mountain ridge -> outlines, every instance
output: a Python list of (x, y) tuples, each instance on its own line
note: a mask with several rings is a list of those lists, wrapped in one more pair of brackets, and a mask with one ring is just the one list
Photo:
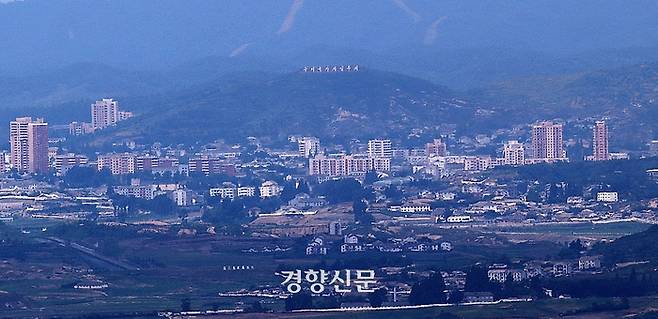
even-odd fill
[(279, 140), (285, 140), (289, 134), (312, 134), (335, 138), (369, 137), (406, 133), (411, 126), (438, 125), (442, 122), (433, 120), (431, 116), (441, 116), (447, 120), (456, 121), (461, 116), (469, 116), (474, 113), (468, 106), (455, 104), (456, 95), (448, 89), (424, 80), (393, 73), (367, 69), (360, 72), (328, 74), (295, 72), (241, 85), (225, 90), (216, 90), (213, 84), (178, 98), (167, 106), (161, 105), (145, 112), (135, 120), (117, 127), (115, 131), (108, 131), (101, 139), (107, 138), (113, 134), (138, 138), (148, 131), (158, 131), (155, 135), (167, 140), (173, 140), (182, 132), (159, 129), (165, 123), (173, 123), (186, 128), (186, 136), (206, 141), (218, 138), (242, 138), (253, 135), (262, 137), (269, 136)]
[[(457, 92), (431, 82), (402, 74), (368, 69), (355, 73), (307, 73), (293, 72), (278, 76), (270, 74), (261, 78), (255, 73), (236, 82), (229, 76), (221, 81), (199, 86), (178, 96), (169, 96), (169, 102), (155, 103), (156, 108), (145, 107), (141, 116), (130, 122), (120, 125), (115, 132), (96, 137), (97, 141), (110, 139), (110, 134), (118, 134), (124, 138), (153, 140), (157, 136), (166, 141), (177, 141), (176, 136), (189, 138), (198, 137), (201, 142), (219, 138), (239, 139), (248, 136), (269, 136), (274, 140), (283, 140), (292, 134), (311, 134), (331, 139), (366, 138), (409, 135), (414, 128), (440, 135), (441, 126), (451, 125), (468, 134), (490, 133), (495, 129), (527, 124), (540, 120), (561, 119), (578, 121), (582, 118), (609, 119), (611, 132), (615, 135), (615, 145), (636, 150), (658, 133), (650, 121), (658, 119), (658, 110), (655, 106), (658, 93), (658, 63), (646, 63), (626, 67), (576, 74), (506, 82), (481, 91)], [(175, 122), (188, 130), (171, 133), (161, 128)]]

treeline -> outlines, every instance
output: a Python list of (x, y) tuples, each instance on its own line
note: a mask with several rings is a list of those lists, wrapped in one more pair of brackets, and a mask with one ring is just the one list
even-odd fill
[(649, 158), (645, 159), (604, 161), (594, 162), (583, 162), (544, 164), (522, 166), (515, 169), (522, 180), (537, 181), (542, 185), (548, 184), (555, 185), (565, 183), (564, 188), (552, 190), (553, 196), (560, 197), (552, 200), (562, 201), (571, 196), (581, 196), (585, 187), (592, 185), (602, 185), (601, 191), (617, 191), (622, 199), (638, 200), (658, 197), (658, 184), (647, 174), (646, 170), (658, 167), (658, 158)]
[(654, 225), (644, 231), (619, 238), (610, 243), (597, 243), (592, 249), (592, 254), (599, 254), (604, 256), (603, 260), (605, 264), (611, 266), (616, 263), (637, 261), (658, 260), (658, 246), (654, 243), (658, 242), (658, 225)]
[(633, 271), (629, 275), (623, 276), (617, 273), (613, 276), (609, 274), (593, 275), (585, 277), (573, 277), (561, 279), (554, 279), (550, 280), (545, 283), (546, 288), (553, 290), (555, 294), (562, 295), (567, 295), (578, 298), (595, 297), (631, 297), (652, 295), (658, 293), (658, 275), (654, 272), (647, 272), (639, 274)]
[[(511, 275), (502, 283), (490, 281), (487, 275), (487, 268), (476, 266), (466, 271), (466, 283), (464, 292), (490, 292), (495, 300), (514, 297), (531, 297), (535, 299), (549, 298), (548, 291), (555, 297), (563, 295), (579, 298), (599, 297), (604, 298), (621, 298), (645, 296), (658, 294), (658, 273), (648, 271), (641, 273), (633, 271), (625, 275), (618, 273), (567, 277), (563, 278), (532, 278), (521, 281), (513, 281)], [(437, 273), (419, 281), (412, 287), (409, 303), (414, 305), (446, 302), (453, 303), (463, 302), (464, 293), (460, 291), (450, 291), (446, 300), (443, 292), (446, 288), (442, 278)]]
[(112, 201), (112, 203), (118, 216), (120, 221), (125, 221), (126, 217), (139, 211), (148, 211), (159, 216), (167, 216), (176, 214), (178, 211), (177, 205), (166, 195), (159, 195), (150, 200), (148, 199), (138, 198), (130, 196), (124, 196), (113, 194), (108, 194)]

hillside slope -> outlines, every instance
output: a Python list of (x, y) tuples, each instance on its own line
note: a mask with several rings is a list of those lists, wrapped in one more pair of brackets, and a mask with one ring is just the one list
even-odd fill
[[(510, 81), (478, 91), (458, 93), (424, 80), (395, 73), (367, 69), (354, 73), (314, 74), (297, 72), (281, 75), (266, 73), (237, 73), (223, 76), (209, 83), (164, 94), (156, 99), (139, 99), (130, 106), (141, 116), (94, 137), (96, 143), (119, 138), (126, 138), (144, 141), (183, 142), (193, 140), (202, 142), (222, 138), (234, 140), (249, 136), (266, 137), (275, 141), (284, 139), (291, 134), (311, 134), (330, 139), (341, 140), (382, 136), (407, 136), (415, 128), (428, 132), (439, 131), (440, 126), (448, 124), (467, 134), (488, 133), (497, 128), (508, 128), (518, 124), (528, 124), (534, 121), (559, 118), (579, 122), (605, 118), (609, 121), (613, 145), (618, 149), (642, 149), (647, 141), (656, 138), (658, 128), (654, 124), (658, 117), (658, 63), (650, 63), (588, 73)], [(578, 138), (589, 139), (590, 132), (585, 129)]]
[(494, 111), (509, 113), (512, 121), (529, 121), (556, 118), (572, 119), (585, 118), (599, 119), (607, 118), (611, 127), (611, 134), (622, 144), (632, 148), (641, 148), (648, 141), (658, 137), (658, 127), (654, 124), (658, 119), (658, 62), (653, 62), (597, 71), (557, 76), (529, 78), (502, 82), (482, 90), (469, 92), (469, 97), (491, 107)]
[(610, 264), (625, 262), (644, 261), (651, 261), (655, 263), (658, 259), (658, 248), (655, 244), (658, 240), (658, 226), (655, 225), (645, 231), (627, 236), (622, 237), (610, 243), (597, 244), (593, 249), (592, 254), (600, 254), (604, 256), (606, 262)]
[(285, 140), (289, 134), (311, 134), (333, 139), (343, 139), (408, 134), (411, 128), (422, 127), (431, 127), (447, 123), (463, 123), (473, 119), (476, 110), (466, 102), (458, 100), (450, 90), (425, 81), (397, 74), (372, 70), (363, 70), (359, 72), (327, 74), (294, 73), (231, 85), (212, 83), (179, 96), (169, 98), (144, 110), (140, 116), (95, 138), (99, 141), (117, 136), (142, 140), (158, 140), (168, 142), (207, 141), (219, 138), (241, 139), (247, 136), (267, 137), (276, 140)]

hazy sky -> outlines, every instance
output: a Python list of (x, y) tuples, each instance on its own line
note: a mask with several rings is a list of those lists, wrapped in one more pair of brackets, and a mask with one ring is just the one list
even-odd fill
[(235, 58), (252, 55), (290, 58), (301, 51), (317, 49), (324, 53), (327, 47), (378, 52), (394, 55), (422, 50), (495, 47), (546, 52), (598, 50), (603, 48), (658, 47), (658, 1), (596, 0), (512, 0), (508, 1), (486, 0), (279, 0), (275, 1), (245, 0), (34, 0), (21, 1), (0, 0), (0, 37), (0, 70), (20, 67), (51, 66), (83, 61), (100, 62), (118, 65), (163, 67), (211, 55)]

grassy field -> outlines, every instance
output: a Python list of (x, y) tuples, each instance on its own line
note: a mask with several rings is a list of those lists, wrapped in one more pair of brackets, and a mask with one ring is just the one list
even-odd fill
[[(222, 237), (205, 235), (192, 237), (138, 235), (115, 238), (118, 248), (111, 257), (138, 265), (142, 270), (132, 271), (103, 268), (75, 250), (52, 243), (44, 242), (30, 246), (24, 259), (4, 261), (3, 268), (9, 275), (0, 280), (0, 291), (7, 291), (9, 296), (22, 300), (23, 306), (3, 312), (0, 317), (22, 317), (77, 316), (90, 313), (142, 312), (147, 313), (165, 310), (180, 311), (183, 298), (191, 298), (192, 309), (231, 309), (241, 302), (249, 304), (253, 298), (219, 298), (216, 293), (244, 289), (253, 289), (264, 286), (278, 287), (282, 279), (274, 274), (280, 266), (306, 269), (324, 261), (327, 265), (337, 261), (375, 262), (386, 257), (403, 257), (403, 261), (412, 262), (416, 270), (434, 269), (447, 270), (463, 269), (478, 262), (490, 263), (503, 259), (541, 259), (558, 251), (561, 247), (555, 243), (539, 241), (515, 244), (497, 243), (490, 245), (478, 244), (472, 233), (457, 230), (443, 231), (444, 238), (455, 242), (455, 250), (448, 252), (388, 254), (382, 253), (352, 254), (331, 254), (325, 257), (305, 256), (300, 251), (262, 254), (244, 253), (244, 249), (275, 245), (295, 247), (293, 240), (285, 239), (276, 241), (253, 238)], [(100, 291), (81, 291), (69, 287), (88, 275), (108, 283), (109, 287)], [(522, 230), (564, 232), (583, 232), (591, 230), (591, 226), (578, 224), (567, 226), (542, 226), (538, 228), (524, 228)], [(479, 307), (454, 309), (459, 313), (485, 311), (502, 316), (485, 318), (505, 318), (509, 305)], [(626, 232), (641, 229), (644, 225), (606, 225), (594, 225), (598, 232)], [(85, 234), (71, 239), (91, 247), (96, 242), (108, 238)], [(520, 314), (536, 308), (548, 307), (548, 313), (554, 303), (538, 302), (528, 309), (522, 304), (514, 304)], [(253, 270), (224, 271), (222, 267), (233, 265), (255, 266)], [(22, 235), (28, 242), (40, 236), (40, 231)], [(435, 316), (446, 310), (431, 309), (418, 312)], [(275, 300), (268, 308), (281, 310), (282, 302)], [(573, 301), (553, 301), (566, 308)], [(377, 312), (392, 318), (399, 315), (394, 312)], [(355, 318), (370, 318), (370, 313), (358, 313)], [(0, 305), (3, 297), (0, 293)]]
[[(416, 309), (349, 312), (306, 312), (282, 314), (251, 314), (218, 316), (213, 318), (230, 318), (241, 319), (245, 318), (266, 319), (281, 319), (302, 318), (325, 319), (432, 319), (448, 318), (477, 319), (542, 318), (561, 318), (565, 312), (586, 308), (595, 302), (602, 303), (610, 299), (589, 298), (591, 299), (584, 299), (541, 300), (532, 302), (523, 302), (503, 303), (491, 305), (482, 305), (439, 307)], [(620, 318), (658, 308), (658, 297), (649, 297), (633, 298), (629, 299), (630, 309), (618, 311), (587, 313), (576, 316), (567, 316), (563, 318), (590, 318), (607, 319)]]

